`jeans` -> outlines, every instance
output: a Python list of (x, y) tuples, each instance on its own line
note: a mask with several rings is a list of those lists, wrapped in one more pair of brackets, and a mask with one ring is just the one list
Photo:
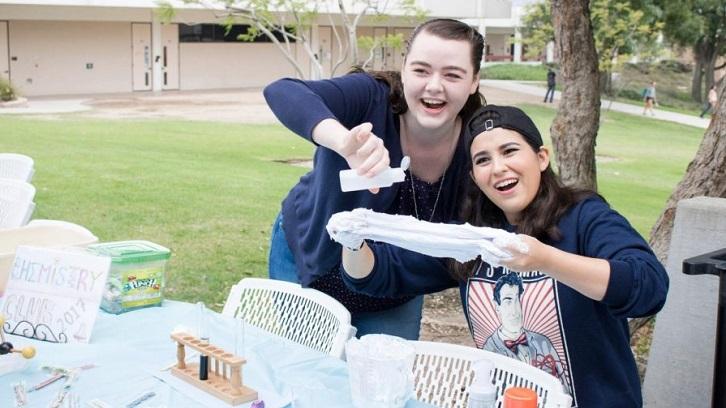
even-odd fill
[(555, 86), (549, 86), (549, 84), (544, 98), (544, 102), (546, 103), (549, 96), (549, 102), (552, 103), (553, 101), (554, 94), (555, 90)]
[[(418, 340), (423, 306), (423, 296), (419, 296), (402, 305), (384, 311), (351, 313), (352, 324), (357, 330), (356, 336), (360, 337), (367, 334), (380, 333), (398, 336), (410, 340)], [(296, 269), (293, 255), (287, 243), (282, 225), (282, 215), (278, 214), (272, 229), (269, 259), (269, 278), (296, 283), (300, 282)]]

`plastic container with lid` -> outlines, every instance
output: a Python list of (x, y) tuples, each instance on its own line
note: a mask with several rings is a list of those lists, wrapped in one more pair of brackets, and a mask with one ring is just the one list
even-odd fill
[(538, 404), (537, 395), (535, 391), (531, 389), (522, 387), (510, 387), (510, 388), (505, 389), (502, 408), (537, 408)]
[(170, 250), (162, 246), (148, 241), (137, 240), (129, 241), (108, 242), (91, 245), (87, 248), (93, 254), (112, 258), (111, 267), (101, 303), (101, 309), (110, 313), (117, 314), (136, 309), (152, 306), (160, 306), (163, 299), (163, 289), (165, 285), (165, 271), (166, 263), (171, 255)]

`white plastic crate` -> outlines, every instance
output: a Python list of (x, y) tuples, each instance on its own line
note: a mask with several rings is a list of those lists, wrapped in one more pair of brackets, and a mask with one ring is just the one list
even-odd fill
[(17, 247), (21, 245), (56, 248), (73, 246), (82, 247), (98, 242), (98, 238), (85, 228), (76, 224), (59, 221), (42, 220), (38, 222), (34, 221), (29, 225), (23, 227), (0, 230), (0, 297), (4, 292)]

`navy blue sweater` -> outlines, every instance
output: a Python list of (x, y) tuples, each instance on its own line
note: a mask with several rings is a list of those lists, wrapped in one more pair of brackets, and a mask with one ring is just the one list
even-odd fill
[[(444, 260), (401, 253), (397, 256), (378, 257), (380, 250), (376, 250), (375, 268), (367, 278), (356, 280), (344, 274), (345, 281), (351, 288), (369, 294), (387, 295), (428, 293), (458, 285), (474, 342), (479, 347), (525, 361), (543, 369), (561, 379), (578, 407), (641, 407), (642, 399), (637, 368), (630, 348), (627, 318), (650, 315), (659, 311), (665, 302), (668, 286), (668, 275), (647, 244), (625, 219), (597, 196), (581, 201), (568, 211), (558, 223), (562, 236), (561, 240), (544, 242), (564, 251), (589, 257), (605, 259), (610, 263), (611, 273), (606, 293), (603, 301), (595, 301), (537, 271), (517, 274), (521, 280), (523, 291), (520, 295), (522, 326), (529, 344), (508, 348), (499, 336), (501, 320), (494, 291), (497, 280), (508, 274), (507, 270), (480, 263), (473, 276), (464, 282), (457, 282), (448, 273)], [(410, 265), (405, 269), (398, 268), (403, 263)], [(421, 270), (427, 273), (404, 272)]]
[[(376, 195), (367, 191), (341, 192), (338, 172), (349, 168), (347, 163), (340, 155), (329, 149), (319, 146), (314, 153), (314, 169), (302, 177), (298, 184), (294, 186), (282, 203), (283, 227), (288, 244), (295, 258), (297, 272), (303, 286), (308, 286), (319, 277), (334, 270), (341, 263), (341, 246), (330, 239), (325, 227), (332, 214), (357, 208), (367, 208), (386, 213), (393, 211), (393, 204), (399, 192), (398, 184), (382, 189)], [(280, 121), (293, 132), (313, 142), (312, 131), (320, 121), (330, 118), (335, 119), (349, 129), (365, 122), (372, 122), (373, 133), (382, 139), (389, 152), (391, 165), (396, 168), (402, 159), (399, 131), (399, 116), (392, 113), (389, 101), (389, 87), (367, 74), (360, 73), (319, 81), (304, 81), (293, 79), (282, 79), (271, 84), (265, 88), (264, 95), (269, 106)], [(443, 222), (453, 220), (457, 198), (463, 189), (464, 165), (467, 159), (461, 136), (442, 188), (440, 205)], [(395, 247), (383, 248), (380, 256), (395, 256), (403, 250)]]

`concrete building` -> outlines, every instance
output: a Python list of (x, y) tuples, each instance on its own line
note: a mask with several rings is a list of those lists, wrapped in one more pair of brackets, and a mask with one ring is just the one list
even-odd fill
[[(178, 12), (169, 24), (162, 24), (156, 12), (158, 6), (155, 0), (0, 0), (0, 75), (8, 78), (21, 94), (28, 96), (106, 93), (140, 91), (186, 90), (260, 87), (281, 76), (296, 76), (295, 71), (274, 43), (265, 38), (250, 42), (236, 41), (236, 34), (245, 33), (246, 27), (242, 23), (227, 35), (219, 24), (221, 11), (172, 1)], [(450, 0), (443, 2), (432, 0), (417, 0), (418, 6), (428, 10), (428, 17), (466, 18), (475, 16), (492, 15), (486, 36), (490, 55), (499, 56), (508, 53), (505, 41), (514, 34), (514, 26), (509, 29), (495, 25), (494, 20), (511, 20), (511, 0)], [(324, 76), (329, 76), (339, 53), (336, 31), (342, 36), (342, 17), (334, 11), (320, 13), (308, 33), (313, 56), (320, 63)], [(392, 0), (387, 12), (392, 18), (383, 22), (372, 17), (363, 18), (358, 27), (358, 36), (381, 36), (401, 33), (405, 38), (416, 24), (396, 7), (397, 2)], [(373, 69), (401, 67), (401, 49), (374, 49)], [(297, 59), (310, 74), (313, 62), (300, 44), (290, 44)], [(337, 10), (336, 1), (329, 0), (332, 10)], [(348, 67), (341, 67), (335, 74), (343, 74)], [(368, 55), (368, 50), (361, 50), (361, 55)]]

